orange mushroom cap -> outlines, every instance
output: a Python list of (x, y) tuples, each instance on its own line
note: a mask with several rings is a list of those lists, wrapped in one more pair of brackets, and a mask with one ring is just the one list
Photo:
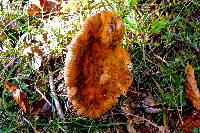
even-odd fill
[(122, 21), (118, 15), (112, 12), (107, 11), (103, 11), (94, 15), (85, 22), (82, 28), (79, 32), (74, 38), (68, 47), (68, 51), (66, 57), (64, 70), (65, 74), (65, 80), (67, 87), (68, 95), (74, 105), (78, 111), (80, 115), (87, 117), (97, 118), (102, 116), (105, 112), (112, 108), (118, 101), (118, 97), (122, 94), (126, 93), (131, 84), (133, 80), (132, 75), (128, 67), (133, 65), (126, 50), (121, 47), (120, 44), (124, 34), (124, 26)]

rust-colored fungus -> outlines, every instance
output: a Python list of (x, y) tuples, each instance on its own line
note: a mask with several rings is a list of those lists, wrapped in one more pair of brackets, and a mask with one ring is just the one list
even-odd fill
[(112, 12), (107, 11), (103, 11), (103, 12), (96, 14), (87, 20), (78, 34), (77, 34), (68, 47), (68, 51), (66, 56), (65, 67), (64, 69), (65, 73), (65, 80), (67, 87), (68, 94), (72, 102), (75, 106), (81, 116), (90, 117), (96, 118), (101, 117), (103, 113), (104, 113), (114, 106), (118, 101), (118, 97), (122, 94), (126, 93), (132, 82), (132, 75), (128, 67), (133, 65), (132, 64), (128, 54), (120, 45), (122, 39), (124, 34), (124, 26), (122, 21), (118, 15)]

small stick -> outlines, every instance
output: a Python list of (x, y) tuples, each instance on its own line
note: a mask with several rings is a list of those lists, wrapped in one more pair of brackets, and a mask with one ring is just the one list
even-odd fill
[(24, 117), (22, 118), (31, 126), (35, 133), (39, 133), (34, 127), (30, 121)]
[(143, 117), (142, 117), (135, 115), (134, 115), (130, 113), (124, 113), (124, 115), (132, 116), (139, 119), (143, 121), (145, 121), (149, 124), (159, 129), (160, 132), (164, 132), (162, 131), (166, 128), (162, 128), (164, 127), (158, 125)]
[(53, 98), (55, 102), (56, 110), (57, 110), (60, 117), (63, 118), (64, 118), (64, 115), (59, 102), (58, 100), (58, 96), (57, 98), (55, 88), (53, 76), (51, 73), (49, 76), (49, 79), (50, 89), (53, 96)]
[(49, 106), (53, 106), (51, 104), (44, 94), (42, 94), (42, 93), (38, 88), (34, 86), (34, 87), (38, 93), (42, 96), (43, 100), (44, 98), (45, 100), (49, 105)]

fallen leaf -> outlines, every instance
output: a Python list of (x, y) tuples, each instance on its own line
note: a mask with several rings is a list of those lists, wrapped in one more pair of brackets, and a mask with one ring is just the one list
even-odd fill
[(197, 87), (197, 83), (195, 79), (194, 73), (194, 69), (193, 69), (192, 65), (188, 65), (186, 69), (187, 79), (185, 90), (186, 95), (191, 101), (193, 105), (197, 110), (194, 114), (194, 112), (190, 114), (188, 115), (190, 116), (183, 117), (183, 118), (179, 120), (178, 127), (178, 128), (182, 128), (180, 129), (186, 132), (192, 132), (192, 129), (196, 127), (199, 127), (200, 125), (200, 111), (199, 113), (200, 107), (200, 93)]
[(146, 97), (142, 102), (141, 100), (142, 105), (141, 105), (145, 110), (147, 113), (159, 113), (163, 110), (162, 109), (157, 107), (157, 103), (156, 100), (149, 96), (150, 97)]
[(200, 109), (200, 93), (197, 87), (197, 83), (195, 79), (194, 72), (192, 65), (188, 65), (187, 70), (186, 68), (187, 80), (185, 90), (185, 91), (187, 98), (189, 98), (191, 101), (194, 107), (198, 109), (199, 111)]
[(32, 8), (29, 8), (27, 12), (28, 12), (28, 14), (32, 16), (37, 14), (40, 13), (41, 9), (36, 5), (33, 4), (31, 7)]
[(166, 126), (167, 127), (161, 126), (160, 125), (159, 130), (157, 133), (170, 133), (170, 129)]
[(127, 127), (127, 129), (128, 133), (137, 133), (136, 129), (134, 129), (134, 127), (128, 124)]
[(4, 81), (4, 83), (6, 87), (7, 90), (9, 91), (16, 102), (22, 109), (26, 114), (29, 114), (30, 112), (30, 108), (28, 100), (26, 94), (16, 85), (12, 83)]
[(50, 99), (49, 95), (46, 93), (45, 95), (46, 99), (43, 98), (38, 101), (37, 102), (33, 107), (32, 111), (31, 112), (32, 115), (41, 116), (39, 117), (44, 116), (48, 116), (52, 115), (51, 108), (51, 104), (50, 106), (49, 101), (46, 101)]
[(31, 8), (29, 8), (27, 12), (28, 12), (29, 15), (33, 15), (41, 13), (45, 14), (43, 13), (51, 13), (49, 12), (53, 13), (57, 13), (59, 14), (61, 9), (61, 5), (62, 1), (60, 2), (61, 1), (51, 0), (31, 0)]
[(193, 128), (198, 127), (200, 127), (200, 112), (198, 111), (194, 112), (193, 112), (188, 115), (189, 116), (183, 117), (183, 118), (179, 120), (178, 125), (177, 127), (181, 129), (183, 131), (187, 133), (191, 133)]

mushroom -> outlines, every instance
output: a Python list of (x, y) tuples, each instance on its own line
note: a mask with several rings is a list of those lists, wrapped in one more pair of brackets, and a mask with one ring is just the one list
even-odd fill
[(86, 117), (97, 118), (101, 117), (104, 113), (116, 105), (121, 94), (125, 94), (128, 90), (131, 84), (132, 84), (133, 78), (129, 68), (132, 68), (132, 63), (128, 54), (127, 51), (120, 46), (121, 41), (125, 32), (123, 22), (118, 15), (112, 12), (105, 11), (96, 14), (84, 22), (82, 28), (67, 47), (68, 49), (66, 56), (64, 71), (64, 75), (67, 86), (67, 92), (70, 99), (80, 115)]

